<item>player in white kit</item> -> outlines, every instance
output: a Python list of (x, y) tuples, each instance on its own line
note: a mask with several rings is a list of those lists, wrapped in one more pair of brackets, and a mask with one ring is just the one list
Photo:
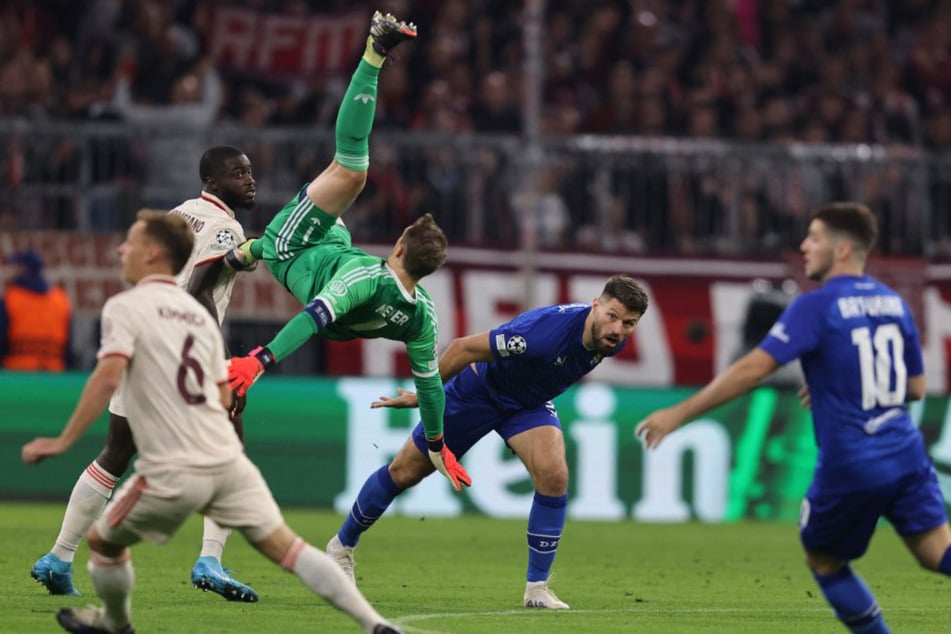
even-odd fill
[(88, 570), (103, 607), (63, 608), (57, 614), (58, 623), (72, 633), (131, 633), (131, 594), (134, 576), (128, 547), (143, 539), (161, 545), (194, 513), (201, 512), (223, 526), (238, 529), (260, 552), (299, 577), (308, 588), (354, 618), (367, 633), (392, 634), (400, 631), (382, 619), (328, 555), (304, 542), (286, 524), (260, 472), (248, 459), (227, 415), (231, 402), (223, 340), (217, 322), (199, 302), (176, 284), (175, 277), (192, 253), (193, 233), (181, 215), (143, 209), (119, 248), (123, 278), (136, 286), (109, 299), (102, 310), (102, 336), (97, 365), (87, 381), (74, 412), (58, 438), (36, 438), (21, 449), (24, 462), (32, 464), (64, 452), (94, 423), (118, 388), (139, 456), (132, 474), (87, 535), (90, 551)]
[[(182, 216), (194, 232), (194, 249), (176, 281), (202, 304), (220, 324), (230, 301), (235, 279), (235, 270), (227, 266), (226, 255), (246, 238), (233, 210), (252, 208), (255, 201), (255, 184), (249, 159), (240, 149), (229, 146), (216, 146), (206, 151), (200, 159), (199, 172), (203, 186), (200, 197), (183, 202), (171, 212)], [(51, 550), (35, 562), (30, 574), (52, 594), (78, 595), (72, 581), (72, 562), (80, 541), (106, 505), (118, 480), (127, 470), (136, 450), (128, 425), (126, 408), (118, 392), (110, 403), (109, 430), (105, 447), (80, 476), (72, 490), (60, 531)], [(199, 588), (216, 592), (227, 599), (254, 602), (259, 598), (252, 588), (231, 577), (222, 567), (221, 557), (229, 532), (205, 518), (202, 551), (191, 572), (192, 583)], [(236, 401), (232, 411), (232, 421), (239, 438), (243, 439), (243, 397)]]

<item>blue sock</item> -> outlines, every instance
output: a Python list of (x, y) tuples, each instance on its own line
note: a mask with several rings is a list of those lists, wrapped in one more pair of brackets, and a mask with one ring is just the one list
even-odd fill
[(945, 575), (951, 576), (951, 546), (945, 552), (940, 562), (939, 561), (938, 572), (939, 572)]
[(837, 617), (853, 632), (865, 634), (889, 634), (890, 630), (886, 625), (877, 602), (866, 584), (846, 565), (840, 570), (828, 576), (813, 575), (826, 599), (834, 610)]
[(352, 547), (357, 545), (362, 533), (370, 528), (382, 515), (395, 498), (403, 491), (394, 484), (388, 470), (388, 465), (384, 465), (368, 478), (364, 484), (346, 519), (338, 532), (338, 537), (343, 545)]
[(561, 537), (567, 514), (567, 495), (555, 497), (546, 496), (536, 492), (533, 501), (529, 517), (527, 530), (528, 552), (528, 567), (527, 578), (529, 582), (547, 580), (554, 560), (558, 544)]

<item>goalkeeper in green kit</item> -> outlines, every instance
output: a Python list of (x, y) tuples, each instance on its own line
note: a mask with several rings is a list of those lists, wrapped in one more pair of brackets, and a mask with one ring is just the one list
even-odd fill
[(339, 218), (364, 188), (369, 161), (368, 139), (375, 113), (378, 75), (388, 52), (402, 41), (416, 38), (416, 26), (376, 12), (373, 16), (366, 50), (343, 98), (336, 123), (336, 153), (330, 165), (286, 204), (268, 225), (262, 238), (247, 241), (226, 256), (226, 262), (234, 269), (250, 268), (262, 259), (274, 277), (304, 305), (304, 310), (286, 324), (269, 343), (250, 352), (249, 356), (230, 359), (229, 382), (239, 397), (269, 368), (279, 362), (316, 334), (332, 339), (383, 338), (405, 342), (418, 395), (420, 412), (433, 464), (458, 490), (472, 481), (443, 442), (443, 418), (445, 399), (437, 361), (437, 316), (431, 296), (417, 283), (443, 265), (447, 254), (446, 236), (428, 213), (406, 228), (385, 260), (353, 247), (350, 234)]

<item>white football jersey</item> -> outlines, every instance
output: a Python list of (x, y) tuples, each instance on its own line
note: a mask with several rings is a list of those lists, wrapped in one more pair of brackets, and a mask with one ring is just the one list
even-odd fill
[[(191, 256), (177, 277), (178, 284), (183, 288), (187, 289), (189, 281), (196, 267), (207, 262), (223, 258), (226, 253), (245, 241), (245, 237), (242, 226), (235, 218), (234, 212), (219, 198), (207, 192), (202, 192), (201, 197), (187, 200), (170, 211), (182, 216), (192, 228), (195, 240)], [(235, 280), (235, 272), (227, 267), (223, 267), (213, 291), (213, 296), (217, 312), (219, 324), (223, 321), (231, 296)]]
[(120, 385), (121, 397), (139, 455), (136, 469), (144, 473), (156, 468), (169, 466), (212, 467), (228, 462), (244, 450), (220, 400), (218, 386), (228, 381), (223, 339), (218, 326), (203, 306), (179, 286), (172, 276), (153, 275), (145, 278), (133, 288), (115, 295), (106, 302), (102, 312), (102, 336), (97, 358), (120, 354), (130, 360)]
[[(230, 250), (245, 241), (244, 229), (235, 218), (233, 210), (216, 196), (207, 192), (202, 192), (199, 198), (184, 201), (170, 212), (182, 215), (194, 232), (194, 244), (191, 255), (176, 280), (181, 288), (186, 289), (196, 266), (223, 257)], [(235, 271), (227, 267), (223, 267), (212, 293), (218, 318), (219, 326), (222, 323), (231, 297), (235, 280)], [(125, 417), (129, 416), (121, 400), (121, 389), (114, 394), (109, 405), (109, 411), (114, 414)]]

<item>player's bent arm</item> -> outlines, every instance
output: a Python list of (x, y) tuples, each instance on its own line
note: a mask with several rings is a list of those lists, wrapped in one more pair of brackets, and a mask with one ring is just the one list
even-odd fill
[(312, 316), (306, 310), (299, 313), (286, 324), (265, 347), (274, 355), (275, 362), (281, 361), (299, 348), (318, 332), (318, 327)]
[[(303, 345), (307, 340), (318, 332), (319, 328), (314, 316), (306, 309), (289, 321), (266, 346), (255, 348), (245, 357), (232, 357), (228, 363), (228, 377), (230, 386), (238, 397), (244, 396), (249, 388), (256, 382), (265, 371)], [(314, 300), (308, 307), (318, 301)]]
[(223, 266), (223, 258), (205, 262), (196, 266), (190, 276), (186, 290), (203, 306), (207, 309), (215, 320), (219, 322), (219, 317), (214, 299), (213, 292), (221, 273)]
[(231, 408), (233, 395), (229, 383), (226, 382), (219, 385), (219, 398), (222, 405), (226, 411), (230, 411)]
[(444, 383), (455, 376), (471, 363), (479, 361), (490, 361), (494, 359), (490, 344), (489, 330), (481, 333), (453, 339), (449, 345), (440, 357), (439, 362), (440, 375)]
[(463, 487), (471, 486), (472, 480), (445, 442), (443, 436), (443, 418), (445, 406), (445, 395), (442, 382), (438, 375), (424, 376), (414, 376), (418, 392), (420, 415), (428, 447), (427, 453), (435, 469), (448, 479), (456, 491), (461, 491)]
[(111, 397), (120, 384), (123, 373), (128, 364), (128, 360), (125, 356), (111, 355), (100, 359), (85, 385), (79, 401), (60, 437), (66, 444), (67, 448), (87, 430), (107, 407)]
[[(349, 268), (345, 265), (337, 273), (311, 301), (305, 305), (303, 310), (288, 322), (265, 347), (274, 357), (274, 362), (279, 362), (304, 344), (307, 340), (356, 307), (361, 305), (373, 297), (376, 286), (369, 284), (347, 284), (344, 279), (356, 264), (355, 260)], [(329, 290), (342, 283), (346, 286), (346, 293), (342, 296), (337, 295), (335, 301), (327, 300), (336, 292)]]
[(769, 354), (760, 348), (756, 348), (724, 370), (702, 389), (690, 397), (670, 407), (653, 412), (640, 422), (636, 429), (636, 434), (644, 443), (646, 448), (651, 449), (656, 448), (666, 436), (684, 424), (707, 411), (752, 389), (764, 378), (778, 367), (777, 361)]
[[(224, 258), (218, 258), (198, 265), (194, 268), (186, 290), (207, 310), (219, 325), (223, 316), (218, 316), (216, 303), (214, 297), (214, 290), (217, 284), (225, 264)], [(225, 356), (229, 358), (232, 356), (225, 341)]]
[(123, 373), (129, 361), (125, 356), (108, 356), (100, 359), (85, 385), (79, 400), (70, 418), (59, 436), (55, 438), (39, 438), (24, 446), (22, 453), (24, 461), (28, 463), (38, 462), (46, 457), (58, 455), (69, 449), (86, 431), (106, 408), (112, 395), (119, 386)]
[[(493, 356), (489, 342), (489, 331), (481, 333), (454, 339), (439, 358), (439, 373), (443, 383), (447, 382), (465, 368), (468, 364), (478, 361), (493, 361)], [(383, 396), (371, 404), (371, 408), (389, 407), (394, 408), (414, 408), (419, 406), (418, 394), (398, 388), (398, 396), (394, 398)]]
[(426, 438), (430, 440), (441, 437), (443, 433), (443, 419), (445, 407), (445, 394), (442, 382), (437, 374), (429, 377), (414, 376), (414, 381), (416, 388), (421, 420)]
[(681, 424), (694, 418), (753, 389), (766, 377), (778, 368), (778, 363), (772, 356), (760, 348), (755, 348), (729, 366), (698, 392), (673, 407), (681, 420)]
[(906, 402), (918, 401), (925, 397), (927, 388), (926, 383), (926, 378), (924, 374), (922, 374), (908, 378), (907, 383)]
[[(363, 261), (356, 257), (349, 266), (343, 266), (318, 295), (307, 304), (301, 312), (289, 321), (267, 345), (253, 350), (245, 357), (233, 357), (229, 362), (229, 382), (238, 397), (243, 396), (268, 368), (285, 358), (304, 344), (307, 340), (332, 323), (340, 316), (369, 300), (375, 294), (376, 284), (368, 283), (348, 285), (344, 278)], [(342, 283), (347, 290), (342, 296), (331, 288), (336, 289)], [(327, 300), (328, 294), (335, 296), (335, 300)]]

